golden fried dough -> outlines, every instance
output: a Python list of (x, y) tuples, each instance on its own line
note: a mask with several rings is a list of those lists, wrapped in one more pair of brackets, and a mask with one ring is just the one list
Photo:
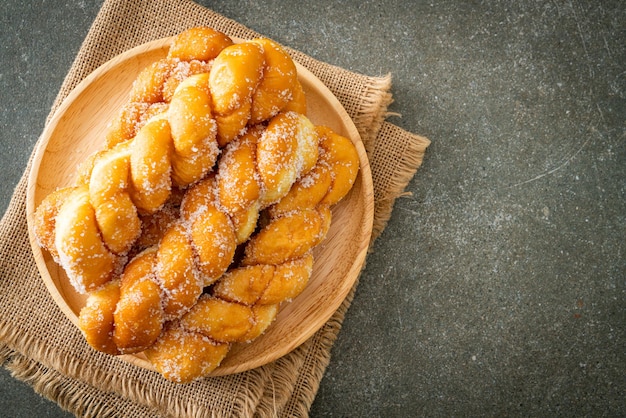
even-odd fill
[[(143, 217), (160, 211), (176, 188), (185, 188), (201, 180), (215, 168), (220, 149), (250, 126), (265, 121), (288, 107), (301, 108), (304, 102), (294, 63), (282, 47), (270, 40), (262, 39), (235, 44), (228, 36), (211, 28), (197, 27), (180, 33), (172, 40), (167, 57), (148, 66), (139, 73), (119, 114), (111, 123), (106, 140), (106, 148), (87, 159), (78, 172), (75, 187), (87, 186), (89, 198), (81, 201), (81, 211), (90, 221), (82, 222), (83, 232), (65, 222), (65, 228), (50, 228), (63, 206), (66, 195), (55, 194), (42, 202), (42, 210), (38, 211), (39, 241), (57, 259), (63, 258), (63, 264), (81, 292), (88, 291), (77, 277), (93, 266), (99, 267), (99, 273), (90, 272), (88, 282), (102, 283), (113, 274), (113, 267), (122, 264), (141, 235)], [(249, 208), (239, 213), (232, 213), (241, 241), (253, 231), (258, 210)], [(91, 253), (100, 255), (99, 260), (91, 257), (85, 268), (77, 267), (84, 245), (68, 237), (56, 237), (56, 230), (71, 233), (76, 237), (82, 232), (90, 237)], [(65, 247), (61, 253), (56, 246), (57, 241)]]
[(185, 383), (205, 376), (219, 366), (233, 344), (251, 341), (261, 335), (275, 321), (281, 305), (297, 297), (305, 288), (314, 268), (313, 249), (323, 241), (331, 224), (331, 208), (349, 192), (359, 172), (359, 156), (350, 140), (323, 126), (315, 126), (306, 116), (306, 94), (298, 79), (297, 68), (286, 50), (271, 40), (262, 38), (235, 43), (227, 36), (211, 28), (199, 27), (187, 30), (173, 38), (167, 56), (140, 71), (127, 99), (107, 129), (104, 148), (87, 158), (77, 172), (75, 184), (47, 195), (36, 211), (34, 230), (37, 240), (64, 268), (73, 286), (88, 297), (79, 315), (79, 326), (87, 342), (96, 349), (113, 355), (142, 352), (166, 379)]

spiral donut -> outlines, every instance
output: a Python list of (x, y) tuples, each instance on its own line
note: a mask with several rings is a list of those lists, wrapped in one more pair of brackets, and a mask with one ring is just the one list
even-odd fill
[[(124, 262), (124, 258), (140, 235), (142, 228), (140, 215), (153, 213), (160, 209), (169, 198), (174, 187), (183, 187), (204, 177), (214, 166), (219, 152), (214, 121), (210, 117), (210, 103), (208, 95), (196, 84), (209, 75), (201, 74), (189, 78), (179, 85), (167, 112), (157, 115), (141, 128), (135, 137), (96, 154), (89, 162), (88, 168), (79, 177), (78, 186), (71, 187), (72, 193), (66, 192), (71, 199), (60, 202), (57, 194), (50, 195), (38, 209), (36, 217), (42, 220), (36, 230), (37, 235), (54, 237), (42, 241), (64, 268), (77, 291), (84, 293), (95, 289), (115, 276), (117, 265)], [(85, 260), (99, 261), (97, 276), (94, 272), (96, 264), (83, 262)], [(50, 211), (50, 207), (59, 209), (57, 213)], [(55, 202), (52, 206), (46, 200), (51, 200)]]
[[(192, 187), (184, 195), (180, 209), (181, 218), (166, 230), (158, 244), (146, 250), (133, 259), (122, 273), (118, 292), (105, 292), (114, 300), (104, 298), (99, 291), (88, 297), (87, 308), (80, 312), (79, 321), (89, 343), (99, 350), (116, 353), (131, 353), (144, 350), (159, 337), (164, 320), (178, 319), (196, 303), (204, 287), (211, 285), (225, 273), (234, 258), (237, 245), (246, 241), (256, 227), (258, 213), (287, 194), (296, 180), (307, 174), (314, 166), (318, 158), (319, 137), (314, 126), (305, 116), (292, 112), (279, 114), (270, 120), (267, 126), (255, 126), (226, 148), (218, 166), (218, 171)], [(110, 341), (102, 341), (102, 335), (110, 335)], [(109, 312), (104, 317), (102, 311)]]
[[(222, 148), (245, 130), (246, 126), (267, 120), (281, 111), (294, 110), (303, 112), (306, 106), (294, 63), (283, 49), (270, 40), (261, 38), (235, 45), (226, 35), (212, 29), (202, 27), (189, 29), (174, 38), (166, 58), (153, 64), (141, 72), (132, 87), (128, 101), (112, 124), (107, 136), (107, 147), (87, 160), (78, 173), (76, 185), (61, 193), (53, 194), (44, 200), (36, 214), (37, 221), (35, 231), (39, 241), (65, 269), (73, 285), (81, 293), (92, 291), (116, 276), (120, 266), (125, 264), (128, 253), (142, 233), (142, 215), (154, 213), (161, 209), (175, 188), (184, 188), (199, 181), (212, 171)], [(73, 204), (64, 208), (66, 202), (61, 197), (71, 196)]]
[(331, 224), (331, 207), (350, 192), (360, 165), (353, 143), (326, 127), (316, 127), (304, 116), (307, 102), (292, 59), (278, 44), (263, 38), (234, 44), (229, 37), (208, 27), (187, 29), (172, 40), (167, 56), (144, 69), (137, 77), (127, 100), (107, 129), (105, 148), (89, 157), (78, 170), (75, 184), (49, 194), (36, 210), (34, 232), (39, 243), (63, 267), (76, 290), (88, 296), (79, 316), (79, 328), (93, 348), (113, 355), (144, 352), (156, 369), (171, 381), (186, 382), (205, 376), (217, 367), (235, 343), (254, 340), (274, 321), (282, 303), (296, 297), (305, 287), (313, 271), (313, 248), (322, 242)]
[(263, 333), (276, 317), (280, 304), (297, 296), (305, 288), (313, 269), (312, 249), (324, 239), (331, 222), (330, 206), (335, 204), (349, 192), (357, 176), (359, 165), (358, 156), (352, 142), (325, 127), (318, 127), (319, 141), (319, 157), (315, 166), (295, 183), (286, 195), (268, 209), (270, 221), (246, 243), (242, 261), (223, 275), (207, 294), (203, 294), (195, 305), (177, 321), (169, 322), (156, 342), (145, 351), (146, 356), (164, 377), (175, 382), (188, 382), (207, 375), (219, 365), (233, 343), (251, 341)]
[(231, 38), (211, 28), (199, 27), (189, 29), (174, 37), (166, 58), (160, 60), (147, 67), (139, 74), (132, 87), (128, 101), (113, 120), (106, 135), (108, 148), (132, 138), (149, 118), (165, 110), (179, 84), (189, 76), (202, 73), (213, 73), (207, 83), (212, 98), (218, 130), (218, 140), (222, 146), (234, 139), (246, 125), (260, 123), (283, 111), (306, 112), (306, 101), (302, 87), (297, 78), (297, 71), (294, 63), (284, 49), (269, 39), (261, 38), (234, 44)]

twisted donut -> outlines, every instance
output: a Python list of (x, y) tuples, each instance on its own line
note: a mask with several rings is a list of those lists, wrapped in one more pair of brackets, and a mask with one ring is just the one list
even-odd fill
[[(75, 288), (82, 293), (93, 290), (116, 275), (116, 266), (124, 263), (125, 256), (141, 233), (142, 226), (140, 218), (141, 213), (153, 213), (162, 207), (170, 196), (173, 186), (183, 187), (204, 177), (215, 164), (218, 154), (215, 122), (209, 118), (210, 108), (208, 95), (198, 85), (207, 75), (201, 74), (189, 78), (179, 85), (166, 112), (155, 117), (142, 127), (134, 138), (98, 153), (89, 162), (89, 169), (79, 177), (78, 185), (47, 197), (36, 213), (37, 221), (36, 235), (41, 236), (40, 243), (57, 257)], [(51, 212), (49, 208), (58, 208), (58, 213)], [(58, 196), (67, 196), (62, 203)], [(47, 200), (54, 201), (52, 206)]]
[(218, 173), (209, 176), (189, 189), (183, 197), (180, 210), (181, 218), (167, 229), (157, 245), (142, 252), (129, 263), (118, 281), (102, 290), (96, 290), (89, 295), (86, 307), (80, 312), (79, 323), (89, 343), (97, 349), (111, 353), (131, 353), (141, 351), (152, 345), (161, 332), (163, 321), (179, 318), (193, 306), (201, 295), (203, 288), (212, 284), (222, 276), (233, 260), (237, 245), (247, 240), (256, 226), (259, 211), (288, 194), (293, 184), (313, 168), (318, 158), (318, 135), (314, 126), (305, 116), (292, 112), (278, 114), (265, 127), (259, 125), (251, 128), (240, 138), (234, 141), (226, 148), (218, 166)]
[(261, 39), (235, 44), (225, 35), (208, 28), (194, 28), (175, 37), (167, 56), (139, 73), (127, 101), (108, 129), (105, 148), (88, 159), (79, 171), (75, 185), (50, 194), (37, 209), (35, 231), (39, 243), (63, 266), (77, 291), (89, 294), (78, 323), (88, 343), (97, 349), (112, 354), (144, 352), (157, 368), (169, 380), (188, 381), (208, 374), (219, 365), (233, 343), (252, 340), (264, 332), (277, 315), (281, 303), (298, 295), (308, 282), (313, 266), (312, 249), (324, 239), (331, 221), (331, 207), (350, 190), (358, 170), (358, 158), (351, 142), (322, 127), (315, 127), (302, 114), (307, 110), (303, 90), (297, 79), (296, 68), (287, 53), (271, 40)]
[(166, 57), (151, 64), (141, 71), (134, 82), (129, 95), (128, 101), (122, 107), (119, 113), (111, 122), (106, 136), (107, 148), (135, 137), (140, 128), (152, 117), (166, 110), (169, 103), (178, 84), (191, 75), (210, 72), (211, 63), (223, 49), (233, 44), (232, 39), (220, 32), (208, 27), (195, 27), (182, 32), (173, 38)]
[(299, 179), (285, 196), (267, 210), (271, 221), (247, 242), (244, 256), (239, 266), (231, 268), (212, 288), (209, 294), (203, 294), (195, 305), (177, 321), (169, 322), (156, 342), (145, 351), (146, 356), (164, 377), (175, 382), (188, 382), (206, 375), (218, 367), (233, 343), (251, 341), (263, 333), (276, 317), (280, 304), (297, 296), (305, 287), (311, 275), (313, 267), (312, 249), (324, 239), (331, 222), (330, 206), (335, 204), (349, 192), (356, 178), (359, 165), (358, 154), (350, 141), (325, 127), (316, 127), (320, 138), (319, 158), (313, 169), (305, 176)]
[(81, 293), (92, 291), (117, 275), (127, 259), (128, 252), (140, 236), (142, 228), (141, 215), (154, 213), (163, 207), (175, 187), (184, 188), (202, 179), (213, 169), (221, 148), (233, 140), (250, 123), (259, 123), (284, 110), (303, 110), (305, 106), (304, 96), (293, 61), (283, 49), (270, 40), (261, 38), (235, 45), (226, 35), (209, 28), (193, 28), (178, 35), (170, 47), (167, 58), (153, 64), (140, 73), (131, 91), (129, 100), (107, 134), (107, 148), (88, 159), (81, 169), (75, 186), (46, 198), (37, 211), (35, 233), (42, 247), (46, 248), (66, 271), (72, 284)]
[(214, 73), (208, 81), (218, 127), (218, 140), (222, 146), (234, 139), (246, 125), (259, 123), (270, 118), (281, 111), (294, 111), (305, 114), (306, 102), (303, 89), (297, 78), (297, 71), (295, 65), (286, 51), (273, 41), (263, 38), (255, 39), (234, 45), (232, 40), (224, 34), (208, 27), (199, 27), (189, 29), (176, 36), (170, 45), (167, 57), (152, 64), (140, 73), (132, 87), (128, 101), (111, 123), (107, 135), (108, 147), (132, 138), (148, 119), (166, 109), (178, 84), (188, 77), (200, 73)]

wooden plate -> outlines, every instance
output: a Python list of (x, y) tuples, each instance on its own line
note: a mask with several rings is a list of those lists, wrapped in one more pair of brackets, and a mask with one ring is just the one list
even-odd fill
[[(235, 345), (213, 375), (224, 375), (245, 371), (271, 362), (288, 353), (312, 336), (336, 311), (357, 279), (363, 264), (371, 235), (373, 218), (373, 187), (368, 160), (359, 135), (352, 121), (334, 95), (309, 71), (297, 64), (300, 80), (307, 94), (308, 106), (307, 116), (317, 125), (326, 125), (355, 142), (360, 160), (360, 173), (352, 190), (333, 210), (332, 225), (325, 241), (315, 249), (315, 261), (313, 274), (305, 290), (291, 302), (283, 306), (276, 320), (264, 334), (251, 343)], [(32, 230), (34, 212), (41, 201), (56, 188), (73, 184), (77, 167), (85, 158), (103, 147), (105, 127), (125, 101), (133, 81), (144, 67), (166, 56), (171, 37), (142, 45), (120, 55), (103, 65), (83, 80), (67, 97), (44, 130), (36, 150), (29, 179), (27, 198), (27, 216), (31, 244), (37, 266), (51, 295), (65, 315), (77, 326), (79, 312), (85, 302), (85, 295), (78, 294), (71, 285), (64, 271), (35, 242)], [(153, 369), (143, 354), (121, 356), (126, 360), (142, 367)]]

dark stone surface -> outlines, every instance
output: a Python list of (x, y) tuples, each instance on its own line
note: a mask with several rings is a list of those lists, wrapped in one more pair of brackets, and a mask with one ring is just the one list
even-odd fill
[[(423, 166), (407, 189), (413, 194), (398, 200), (388, 227), (374, 247), (311, 412), (311, 416), (451, 416), (455, 415), (520, 416), (626, 416), (626, 245), (626, 9), (620, 1), (525, 1), (447, 1), (315, 2), (303, 7), (299, 2), (199, 2), (272, 38), (329, 63), (374, 76), (392, 72), (394, 97), (392, 122), (433, 140)], [(1, 159), (0, 209), (5, 210), (64, 77), (100, 5), (98, 1), (22, 1), (6, 0), (0, 7)], [(45, 401), (3, 369), (0, 373), (0, 416), (66, 416), (55, 404)]]

